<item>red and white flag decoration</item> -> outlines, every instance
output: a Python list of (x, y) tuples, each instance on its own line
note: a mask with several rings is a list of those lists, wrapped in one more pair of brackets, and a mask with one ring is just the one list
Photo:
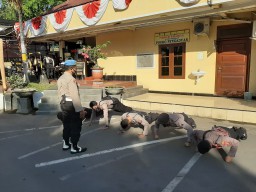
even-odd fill
[[(29, 28), (30, 24), (30, 20), (28, 21), (23, 22), (23, 30), (25, 37), (27, 35)], [(20, 34), (20, 27), (19, 22), (16, 22), (14, 26), (15, 33), (19, 36)]]
[(131, 0), (112, 0), (113, 5), (114, 9), (121, 10), (127, 9), (129, 6), (129, 4), (133, 1)]
[(37, 36), (43, 33), (44, 31), (45, 33), (46, 21), (47, 17), (45, 16), (40, 16), (35, 18), (34, 18), (30, 20), (31, 24), (30, 22), (30, 29), (31, 33), (35, 36)]
[(106, 11), (109, 0), (100, 0), (96, 1), (79, 6), (75, 8), (80, 18), (85, 24), (89, 26), (94, 25), (99, 21), (105, 12)]
[(58, 32), (66, 30), (67, 27), (70, 22), (73, 12), (74, 8), (68, 8), (70, 9), (63, 10), (53, 13), (49, 15), (48, 14), (49, 20), (50, 22), (56, 31)]

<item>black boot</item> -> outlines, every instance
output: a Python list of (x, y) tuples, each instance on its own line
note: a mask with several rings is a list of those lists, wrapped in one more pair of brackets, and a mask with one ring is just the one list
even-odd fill
[(81, 153), (86, 151), (88, 149), (85, 147), (83, 148), (77, 145), (71, 144), (71, 154)]

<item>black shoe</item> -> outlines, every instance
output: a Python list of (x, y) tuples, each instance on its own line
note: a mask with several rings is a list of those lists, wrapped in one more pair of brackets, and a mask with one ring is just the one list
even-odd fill
[(75, 154), (84, 152), (88, 149), (85, 147), (84, 148), (77, 146), (79, 145), (75, 146), (71, 146), (71, 154)]

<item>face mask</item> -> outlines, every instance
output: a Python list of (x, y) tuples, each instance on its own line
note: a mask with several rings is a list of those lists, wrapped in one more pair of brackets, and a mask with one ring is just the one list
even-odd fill
[(76, 69), (73, 68), (72, 71), (72, 76), (74, 76), (75, 77), (77, 72)]

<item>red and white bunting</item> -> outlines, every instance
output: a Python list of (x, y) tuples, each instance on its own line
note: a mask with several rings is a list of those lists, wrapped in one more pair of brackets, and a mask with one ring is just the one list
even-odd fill
[(51, 23), (54, 28), (57, 32), (64, 31), (65, 31), (68, 26), (68, 24), (69, 24), (72, 17), (73, 12), (74, 8), (68, 8), (70, 9), (63, 10), (53, 13), (49, 15), (48, 15), (50, 23)]
[(100, 0), (96, 1), (79, 6), (75, 8), (80, 18), (85, 24), (89, 26), (94, 25), (99, 21), (105, 12), (106, 11), (109, 0)]
[(23, 22), (25, 23), (24, 30), (24, 35), (27, 36), (28, 31), (30, 27), (30, 23), (31, 25), (30, 21), (31, 20)]
[[(83, 23), (89, 26), (95, 25), (102, 17), (106, 10), (109, 2), (111, 0), (98, 0), (82, 5), (78, 6), (74, 8), (70, 8), (65, 10), (57, 11), (59, 12), (52, 13), (46, 16), (40, 16), (27, 21), (28, 25), (27, 29), (25, 34), (27, 34), (28, 28), (30, 28), (31, 32), (34, 36), (37, 36), (45, 32), (46, 26), (46, 21), (48, 16), (50, 22), (53, 27), (57, 32), (64, 31), (66, 30), (71, 20), (74, 9), (75, 9)], [(119, 10), (124, 10), (128, 8), (130, 3), (133, 1), (131, 0), (112, 0), (113, 5), (114, 9)]]
[(113, 5), (114, 9), (119, 10), (123, 10), (128, 8), (130, 3), (133, 1), (131, 0), (112, 0)]
[[(25, 37), (27, 35), (29, 28), (30, 24), (30, 20), (28, 21), (23, 22), (23, 30)], [(16, 22), (14, 26), (15, 33), (19, 35), (20, 31), (20, 27), (19, 22)]]
[(31, 33), (35, 36), (37, 36), (43, 33), (44, 31), (45, 33), (46, 21), (46, 16), (41, 16), (34, 18), (29, 21), (31, 21), (30, 25), (30, 29)]

